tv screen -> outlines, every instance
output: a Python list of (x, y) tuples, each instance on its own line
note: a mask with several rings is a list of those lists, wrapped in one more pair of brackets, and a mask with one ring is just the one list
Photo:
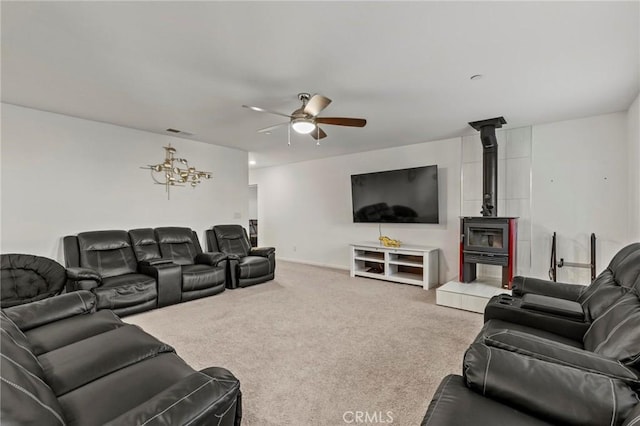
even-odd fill
[(353, 222), (394, 223), (439, 223), (438, 204), (438, 182), (437, 165), (362, 174), (351, 175), (353, 216)]

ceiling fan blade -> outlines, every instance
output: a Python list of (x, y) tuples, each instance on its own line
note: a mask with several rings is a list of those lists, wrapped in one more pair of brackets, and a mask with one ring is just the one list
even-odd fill
[(290, 124), (289, 122), (286, 122), (284, 123), (277, 124), (269, 127), (267, 127), (256, 131), (259, 133), (262, 133), (269, 132), (277, 128)]
[(242, 105), (242, 107), (247, 108), (254, 111), (267, 113), (274, 114), (290, 118), (292, 117), (290, 115), (274, 111), (269, 110), (259, 107), (246, 105)]
[(357, 118), (337, 117), (316, 117), (316, 123), (317, 123), (346, 126), (357, 127), (364, 127), (367, 123), (366, 119)]
[(332, 102), (330, 99), (316, 93), (308, 102), (304, 108), (304, 113), (315, 117)]
[(310, 133), (309, 133), (314, 139), (318, 140), (326, 137), (327, 135), (321, 128), (317, 127), (316, 126), (316, 130), (315, 130)]

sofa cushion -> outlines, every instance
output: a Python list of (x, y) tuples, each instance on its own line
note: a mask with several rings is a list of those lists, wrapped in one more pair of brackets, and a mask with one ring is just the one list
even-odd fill
[(247, 238), (246, 232), (242, 226), (238, 225), (218, 225), (213, 227), (213, 230), (220, 252), (227, 254), (235, 254), (243, 257), (248, 255), (251, 247)]
[(640, 367), (640, 302), (635, 292), (631, 292), (621, 297), (604, 313), (594, 320), (584, 337), (584, 347), (588, 350), (620, 361), (626, 364), (636, 367)]
[(95, 289), (94, 292), (96, 296), (98, 309), (111, 309), (132, 306), (156, 299), (157, 295), (156, 282), (152, 277), (140, 274), (129, 274), (105, 279), (102, 286)]
[(39, 355), (84, 339), (125, 325), (111, 310), (102, 310), (90, 315), (80, 315), (59, 320), (30, 330), (25, 333), (33, 351), (37, 355)]
[(63, 411), (53, 392), (43, 380), (6, 355), (7, 346), (11, 344), (4, 339), (5, 334), (3, 331), (2, 348), (2, 355), (0, 359), (0, 417), (4, 425), (65, 425)]
[[(192, 369), (178, 356), (174, 353), (164, 353), (157, 356), (116, 371), (111, 374), (104, 376), (60, 397), (59, 400), (69, 426), (85, 426), (102, 425), (145, 402), (183, 378), (193, 373)], [(106, 398), (105, 395), (118, 396)]]
[(97, 379), (133, 364), (140, 362), (164, 352), (170, 352), (174, 349), (141, 330), (138, 326), (126, 325), (125, 326), (87, 338), (41, 355), (39, 359), (41, 363), (49, 385), (57, 396), (62, 395)]
[(80, 233), (77, 237), (80, 253), (80, 266), (96, 270), (103, 278), (132, 273), (136, 272), (137, 266), (137, 262), (130, 241), (127, 231), (114, 230), (109, 231), (96, 231)]
[(621, 296), (625, 294), (628, 290), (619, 285), (615, 280), (613, 274), (610, 270), (604, 270), (594, 281), (583, 294), (579, 300), (584, 310), (586, 318), (592, 321), (597, 318)]
[(151, 228), (146, 228), (142, 229), (138, 229), (130, 230), (129, 233), (136, 257), (138, 261), (148, 261), (153, 259), (157, 259), (161, 257), (159, 247), (155, 237), (154, 230)]
[(226, 276), (224, 267), (213, 267), (208, 265), (197, 264), (193, 265), (186, 265), (182, 266), (182, 291), (190, 291), (199, 290), (211, 287), (216, 284), (220, 284), (225, 282)]
[(480, 425), (507, 426), (519, 425), (524, 426), (550, 426), (551, 424), (538, 419), (492, 399), (483, 396), (465, 386), (463, 377), (456, 375), (449, 375), (443, 379), (435, 393), (423, 420), (420, 426), (476, 426)]
[(257, 278), (262, 277), (271, 273), (271, 265), (268, 258), (256, 256), (247, 256), (240, 259), (238, 266), (239, 268), (239, 279), (253, 278)]
[(2, 327), (0, 330), (0, 346), (2, 349), (2, 358), (22, 370), (27, 374), (41, 380), (45, 378), (42, 366), (37, 358), (30, 349), (30, 345), (26, 341), (26, 337), (18, 332), (8, 331), (6, 321), (10, 321), (3, 314), (2, 323)]
[(189, 228), (175, 227), (161, 227), (155, 229), (156, 238), (159, 244), (161, 254), (163, 258), (172, 259), (173, 262), (180, 265), (186, 265), (193, 264), (196, 256), (199, 252), (195, 244), (193, 231)]

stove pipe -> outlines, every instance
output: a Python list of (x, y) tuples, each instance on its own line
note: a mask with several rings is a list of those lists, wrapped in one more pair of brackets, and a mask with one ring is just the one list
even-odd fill
[(480, 133), (481, 140), (483, 147), (483, 201), (481, 214), (484, 216), (493, 217), (497, 216), (498, 186), (498, 145), (495, 133), (495, 128), (501, 128), (503, 124), (506, 124), (506, 120), (502, 117), (495, 118), (472, 122), (468, 124)]

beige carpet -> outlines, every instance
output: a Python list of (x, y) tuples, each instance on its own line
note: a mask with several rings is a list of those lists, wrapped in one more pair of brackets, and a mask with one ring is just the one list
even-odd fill
[[(274, 281), (243, 289), (228, 290), (219, 295), (168, 307), (125, 318), (127, 322), (137, 324), (153, 335), (175, 347), (178, 354), (197, 370), (211, 366), (222, 366), (232, 371), (241, 381), (244, 409), (243, 426), (315, 425), (346, 425), (343, 417), (347, 411), (360, 411), (386, 416), (389, 411), (395, 425), (418, 425), (439, 382), (447, 373), (461, 373), (462, 354), (482, 326), (482, 315), (435, 305), (435, 290), (426, 291), (419, 287), (362, 278), (349, 278), (349, 272), (279, 261)], [(349, 412), (345, 419), (354, 420)]]

